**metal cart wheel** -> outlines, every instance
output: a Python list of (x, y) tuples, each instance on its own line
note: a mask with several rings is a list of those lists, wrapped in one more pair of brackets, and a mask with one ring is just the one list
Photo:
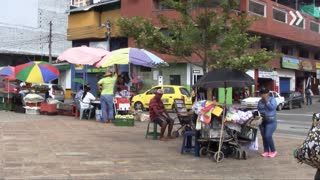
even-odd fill
[(208, 155), (207, 147), (203, 146), (205, 147), (201, 147), (199, 151), (200, 158), (201, 157), (203, 157)]
[(221, 151), (219, 151), (215, 153), (213, 157), (213, 160), (217, 162), (217, 163), (222, 161), (224, 158), (224, 153)]
[(172, 136), (177, 138), (178, 136), (179, 138), (179, 132), (177, 131), (173, 131), (172, 134)]
[(241, 158), (241, 154), (242, 156), (241, 150), (238, 148), (236, 148), (236, 157), (239, 161)]

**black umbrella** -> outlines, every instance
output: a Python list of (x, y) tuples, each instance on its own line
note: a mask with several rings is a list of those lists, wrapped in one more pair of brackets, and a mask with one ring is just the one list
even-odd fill
[[(253, 79), (248, 75), (244, 72), (238, 70), (228, 69), (218, 69), (209, 72), (201, 78), (199, 79), (195, 85), (197, 87), (207, 88), (232, 87), (247, 87), (255, 84)], [(218, 162), (223, 159), (224, 155), (222, 151), (221, 150), (222, 145), (222, 141), (224, 126), (224, 121), (223, 119), (220, 133), (220, 137), (218, 151), (214, 154), (214, 159)], [(226, 93), (227, 89), (225, 89), (224, 101), (224, 105), (223, 118), (225, 117), (226, 109)]]
[(195, 85), (197, 87), (208, 88), (229, 87), (247, 87), (255, 84), (253, 79), (247, 74), (244, 72), (238, 70), (228, 69), (218, 69), (209, 72), (201, 78), (199, 79)]

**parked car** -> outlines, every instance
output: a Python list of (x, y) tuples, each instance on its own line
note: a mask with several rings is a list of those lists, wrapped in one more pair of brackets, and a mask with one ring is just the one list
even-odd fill
[(191, 95), (190, 94), (188, 90), (184, 86), (168, 85), (163, 85), (161, 86), (155, 86), (143, 93), (137, 95), (132, 98), (131, 105), (136, 109), (148, 109), (150, 100), (154, 97), (155, 92), (159, 89), (162, 89), (164, 93), (162, 97), (162, 100), (164, 105), (167, 110), (174, 110), (174, 99), (184, 99), (187, 109), (191, 109), (192, 105)]
[(289, 92), (287, 93), (281, 93), (282, 96), (284, 96), (285, 100), (283, 108), (286, 108), (291, 109), (296, 106), (300, 108), (302, 107), (303, 101), (304, 100), (303, 95), (299, 92)]
[[(49, 96), (50, 98), (64, 102), (65, 98), (65, 93), (63, 89), (60, 85), (55, 84), (43, 83), (45, 84), (40, 84), (46, 86), (49, 88)], [(34, 84), (36, 85), (32, 85), (35, 86), (40, 85), (38, 84)]]
[[(259, 101), (261, 98), (261, 97), (259, 93), (260, 92), (256, 92), (255, 97), (250, 97), (242, 100), (241, 103), (241, 108), (252, 109), (256, 109)], [(273, 91), (270, 91), (269, 94), (270, 97), (274, 97), (277, 102), (277, 110), (281, 111), (284, 105), (285, 99), (284, 97), (280, 96), (277, 92)]]

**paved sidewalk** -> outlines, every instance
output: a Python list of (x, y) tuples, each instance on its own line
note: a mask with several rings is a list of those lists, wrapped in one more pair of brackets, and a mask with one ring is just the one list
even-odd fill
[(279, 156), (273, 159), (260, 157), (258, 152), (250, 152), (248, 160), (227, 159), (217, 164), (207, 158), (198, 158), (189, 154), (183, 155), (179, 153), (181, 138), (166, 142), (162, 142), (144, 138), (147, 122), (137, 122), (135, 127), (116, 127), (110, 124), (106, 125), (92, 120), (80, 120), (64, 116), (48, 116), (19, 114), (12, 112), (0, 111), (0, 177), (7, 179), (129, 179), (244, 179), (312, 179), (316, 170), (306, 165), (299, 165), (292, 156), (292, 150), (300, 144), (302, 140), (284, 138), (277, 136), (276, 140)]

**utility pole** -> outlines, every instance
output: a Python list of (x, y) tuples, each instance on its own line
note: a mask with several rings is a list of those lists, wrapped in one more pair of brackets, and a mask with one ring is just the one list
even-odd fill
[(50, 21), (49, 24), (49, 46), (48, 44), (49, 52), (49, 62), (51, 65), (52, 61), (52, 21)]
[(106, 34), (107, 45), (107, 49), (109, 52), (111, 48), (110, 47), (111, 33), (111, 25), (112, 25), (109, 19), (108, 18), (105, 25), (106, 27), (106, 31), (107, 29)]

